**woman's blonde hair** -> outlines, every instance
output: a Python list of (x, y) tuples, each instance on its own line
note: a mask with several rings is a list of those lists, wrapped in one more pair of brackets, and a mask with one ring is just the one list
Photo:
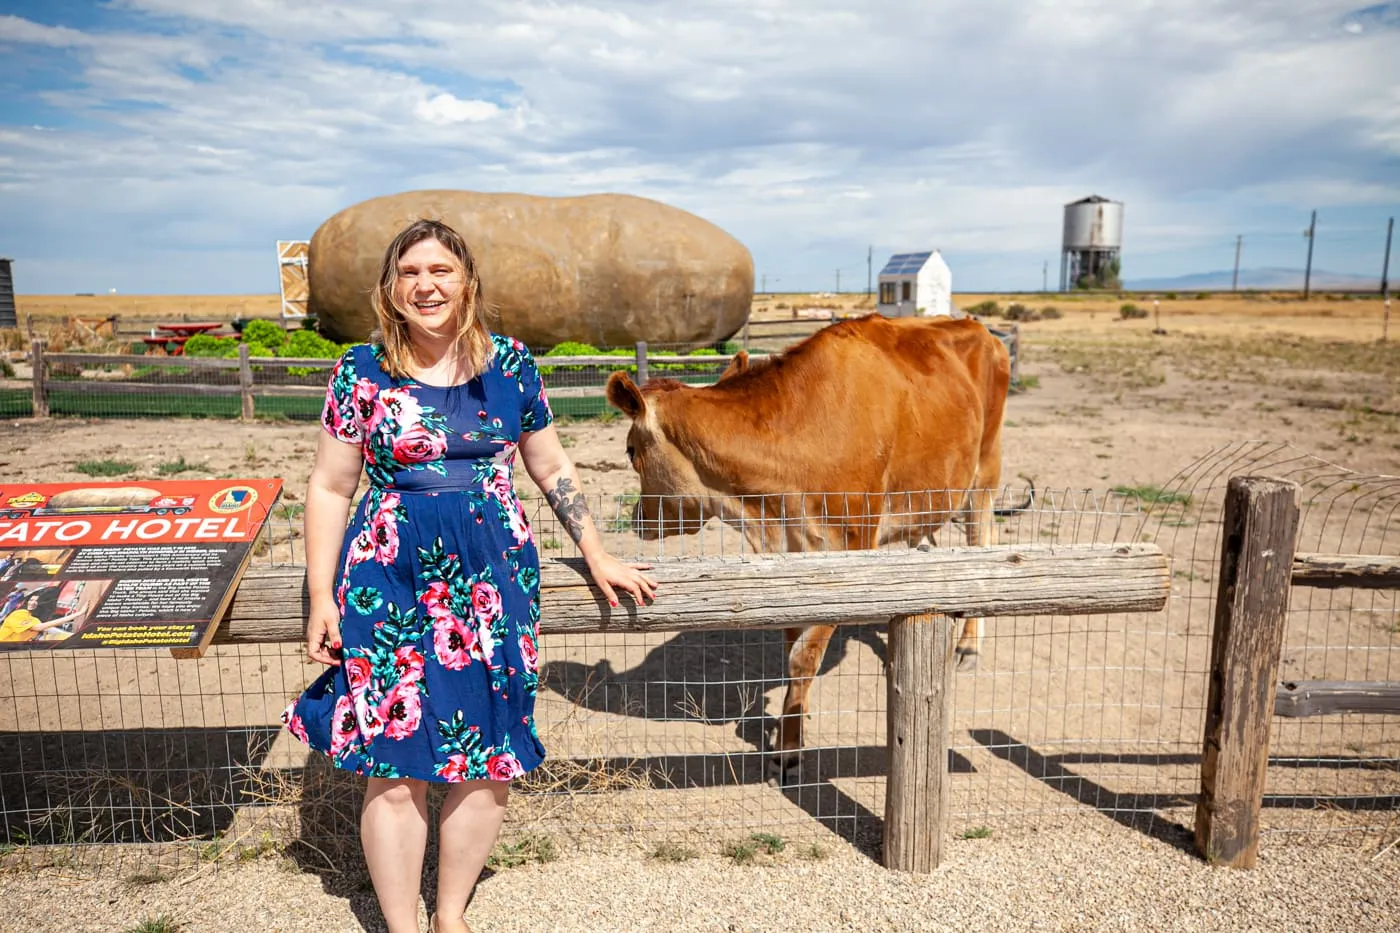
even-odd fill
[(448, 225), (434, 220), (420, 219), (401, 231), (386, 249), (377, 283), (372, 294), (372, 305), (378, 321), (378, 338), (384, 348), (384, 367), (395, 378), (411, 378), (415, 358), (406, 319), (395, 298), (395, 286), (398, 280), (398, 264), (405, 252), (414, 245), (429, 239), (437, 241), (451, 253), (460, 265), (463, 278), (456, 318), (458, 327), (453, 346), (469, 365), (468, 378), (481, 373), (490, 361), (494, 348), (484, 317), (487, 310), (474, 256), (462, 237)]

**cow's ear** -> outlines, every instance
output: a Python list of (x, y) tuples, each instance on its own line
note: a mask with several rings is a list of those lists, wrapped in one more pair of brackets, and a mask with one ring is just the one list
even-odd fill
[(636, 420), (643, 415), (646, 409), (646, 403), (640, 390), (625, 372), (615, 371), (610, 376), (606, 385), (605, 395), (609, 403), (631, 419)]
[(721, 382), (727, 379), (747, 371), (749, 367), (749, 357), (748, 352), (744, 350), (740, 350), (734, 356), (719, 377), (717, 382)]

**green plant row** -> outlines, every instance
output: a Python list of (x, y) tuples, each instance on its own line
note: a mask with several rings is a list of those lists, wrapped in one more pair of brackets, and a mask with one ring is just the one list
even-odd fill
[[(541, 374), (547, 376), (556, 372), (576, 372), (596, 368), (591, 366), (577, 365), (553, 365), (544, 361), (552, 357), (605, 356), (630, 359), (632, 363), (621, 363), (615, 368), (636, 375), (635, 349), (623, 347), (600, 349), (589, 344), (572, 341), (566, 341), (552, 347), (538, 357), (538, 366)], [(741, 348), (738, 343), (730, 341), (717, 348), (709, 347), (697, 349), (681, 355), (698, 358), (699, 365), (708, 365), (702, 358), (736, 354)], [(660, 372), (678, 372), (692, 370), (694, 366), (682, 363), (649, 364), (649, 371)]]
[[(272, 358), (335, 359), (348, 349), (349, 344), (338, 344), (323, 337), (314, 331), (306, 329), (288, 332), (271, 321), (253, 320), (244, 325), (242, 332), (242, 342), (248, 346), (250, 358)], [(219, 358), (237, 358), (240, 340), (229, 337), (213, 337), (206, 334), (191, 336), (184, 346), (184, 355), (194, 357)], [(310, 375), (321, 370), (308, 367), (289, 367), (288, 372), (292, 375)]]

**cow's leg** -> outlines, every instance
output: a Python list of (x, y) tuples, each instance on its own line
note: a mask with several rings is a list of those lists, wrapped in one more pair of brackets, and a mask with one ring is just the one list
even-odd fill
[(803, 730), (811, 684), (818, 671), (834, 630), (834, 626), (820, 625), (785, 629), (788, 680), (779, 721), (777, 750), (772, 760), (778, 778), (783, 779), (798, 765), (803, 744)]
[[(997, 533), (993, 508), (995, 490), (988, 488), (980, 488), (972, 491), (969, 496), (965, 518), (966, 538), (968, 546), (996, 545)], [(983, 629), (982, 617), (966, 618), (955, 649), (956, 667), (958, 671), (971, 671), (978, 667)]]

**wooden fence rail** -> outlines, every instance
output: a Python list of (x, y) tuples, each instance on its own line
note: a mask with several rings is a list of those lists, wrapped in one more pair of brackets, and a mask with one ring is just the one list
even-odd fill
[[(612, 610), (589, 580), (581, 559), (541, 560), (541, 633), (668, 632), (709, 629), (774, 628), (819, 624), (884, 623), (897, 616), (927, 613), (988, 617), (1041, 614), (1093, 614), (1161, 610), (1169, 588), (1166, 557), (1155, 544), (1032, 546), (791, 553), (737, 558), (716, 557), (656, 559), (652, 573), (666, 597), (649, 606), (624, 605)], [(249, 567), (213, 642), (227, 644), (299, 641), (308, 609), (302, 566)]]
[[(1167, 557), (1152, 543), (1072, 546), (1006, 546), (920, 550), (782, 554), (737, 558), (689, 558), (655, 561), (653, 571), (665, 598), (641, 607), (624, 598), (619, 609), (609, 607), (577, 558), (541, 561), (541, 633), (661, 632), (879, 622), (889, 624), (888, 729), (889, 765), (885, 814), (885, 865), (894, 869), (927, 873), (938, 866), (945, 823), (951, 657), (950, 616), (983, 616), (1090, 614), (1162, 610), (1170, 592)], [(303, 567), (250, 567), (243, 577), (214, 642), (228, 644), (300, 641), (308, 606)]]

